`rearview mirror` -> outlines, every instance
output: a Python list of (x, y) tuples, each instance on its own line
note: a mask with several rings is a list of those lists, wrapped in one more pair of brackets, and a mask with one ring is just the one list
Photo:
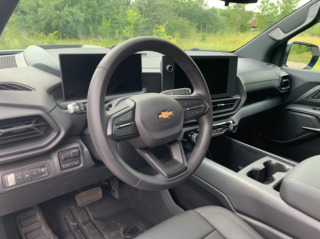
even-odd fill
[(239, 3), (243, 4), (256, 3), (259, 1), (257, 0), (220, 0), (225, 2), (225, 6), (228, 6), (230, 2), (231, 3)]
[(295, 41), (293, 42), (289, 42), (287, 46), (285, 55), (284, 64), (285, 65), (289, 67), (295, 68), (306, 69), (311, 69), (314, 67), (317, 62), (319, 58), (319, 47), (316, 45), (308, 43)]

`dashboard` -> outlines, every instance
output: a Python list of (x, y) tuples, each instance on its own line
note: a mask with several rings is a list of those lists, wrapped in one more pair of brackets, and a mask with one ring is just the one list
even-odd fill
[[(0, 56), (0, 157), (1, 171), (0, 198), (5, 203), (1, 206), (0, 215), (4, 215), (28, 206), (63, 194), (91, 181), (101, 180), (111, 174), (105, 167), (96, 167), (98, 158), (92, 145), (87, 126), (85, 110), (87, 92), (92, 74), (102, 58), (113, 49), (91, 46), (31, 46), (23, 51)], [(250, 59), (240, 58), (232, 53), (208, 51), (185, 51), (195, 61), (204, 76), (210, 91), (213, 109), (214, 125), (213, 137), (235, 130), (232, 126), (237, 125), (242, 118), (281, 104), (281, 97), (290, 87), (281, 87), (281, 80), (290, 77), (277, 66)], [(126, 97), (136, 94), (155, 92), (177, 93), (177, 89), (192, 88), (188, 79), (178, 65), (170, 59), (156, 52), (141, 52), (126, 59), (113, 74), (106, 93), (105, 102), (121, 97)], [(31, 188), (34, 190), (48, 188), (34, 197), (27, 198), (23, 204), (12, 197), (28, 193)], [(181, 137), (190, 136), (190, 132), (196, 133), (197, 121), (186, 122)], [(81, 111), (69, 112), (71, 104), (81, 108)], [(263, 97), (255, 97), (262, 92), (269, 92)], [(87, 178), (80, 178), (85, 170)], [(24, 179), (26, 174), (31, 180)]]

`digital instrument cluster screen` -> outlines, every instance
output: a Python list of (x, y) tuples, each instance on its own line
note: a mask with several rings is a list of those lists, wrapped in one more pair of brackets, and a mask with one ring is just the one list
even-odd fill
[[(91, 79), (96, 68), (105, 54), (60, 54), (60, 64), (62, 79), (63, 92), (65, 100), (82, 99), (86, 99)], [(142, 77), (141, 54), (133, 54), (122, 62), (115, 71), (110, 80), (107, 90), (106, 95), (110, 95), (142, 91)]]

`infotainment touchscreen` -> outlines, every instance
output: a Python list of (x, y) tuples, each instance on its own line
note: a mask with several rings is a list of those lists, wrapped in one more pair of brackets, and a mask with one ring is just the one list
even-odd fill
[[(64, 98), (65, 100), (78, 99), (86, 99), (88, 90), (92, 76), (97, 66), (105, 54), (60, 54), (60, 65), (62, 77), (62, 82)], [(108, 95), (113, 94), (129, 93), (131, 92), (142, 91), (142, 79), (141, 58), (141, 54), (133, 54), (120, 64), (114, 73), (109, 83), (106, 94)]]
[[(237, 56), (229, 55), (231, 56), (220, 55), (222, 56), (191, 56), (199, 68), (203, 75), (209, 89), (212, 98), (217, 98), (233, 96), (235, 94), (236, 84), (237, 60)], [(164, 57), (163, 62), (164, 67), (163, 72), (163, 81), (168, 81), (168, 79), (174, 84), (164, 82), (164, 87), (181, 88), (189, 88), (193, 91), (193, 88), (190, 81), (186, 75), (179, 66), (168, 58)], [(168, 71), (170, 64), (173, 66), (172, 71)]]

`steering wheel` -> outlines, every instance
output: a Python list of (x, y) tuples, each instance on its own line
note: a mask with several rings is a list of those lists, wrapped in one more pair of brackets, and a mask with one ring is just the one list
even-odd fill
[[(138, 37), (126, 41), (116, 46), (101, 60), (94, 73), (89, 88), (87, 102), (87, 119), (91, 137), (95, 148), (100, 158), (111, 172), (120, 179), (130, 185), (145, 190), (160, 190), (175, 186), (187, 178), (195, 171), (202, 161), (207, 151), (211, 139), (212, 123), (212, 110), (210, 94), (202, 74), (192, 59), (183, 51), (173, 44), (163, 39), (152, 37)], [(107, 87), (112, 75), (119, 64), (129, 56), (140, 51), (153, 51), (166, 55), (176, 62), (186, 74), (190, 80), (194, 90), (192, 94), (186, 95), (172, 95), (149, 93), (131, 96), (119, 102), (110, 102), (106, 108), (105, 101), (105, 95)], [(155, 175), (148, 175), (140, 172), (129, 166), (119, 154), (117, 144), (121, 141), (126, 141), (131, 144), (146, 162), (152, 166), (156, 173)], [(195, 145), (190, 155), (186, 158), (181, 142), (179, 138), (184, 122), (197, 119), (199, 126), (199, 134)], [(170, 156), (165, 162), (153, 154), (150, 149), (167, 145)]]

